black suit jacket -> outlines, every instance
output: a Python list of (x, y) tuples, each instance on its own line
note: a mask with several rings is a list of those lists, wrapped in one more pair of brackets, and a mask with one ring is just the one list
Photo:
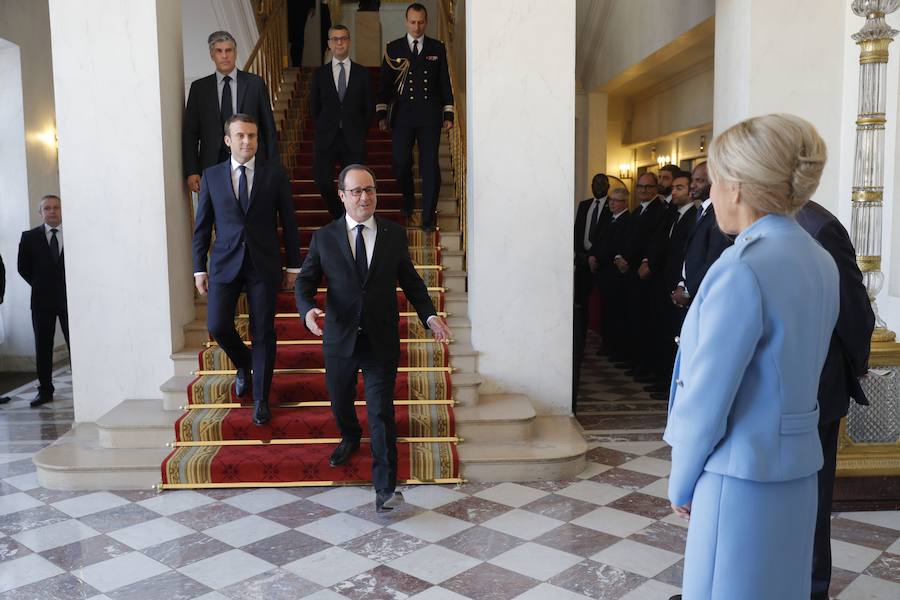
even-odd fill
[[(224, 145), (224, 131), (219, 104), (216, 73), (195, 81), (191, 84), (184, 116), (182, 135), (183, 169), (185, 178), (191, 175), (199, 175), (206, 169), (218, 163), (220, 150)], [(265, 83), (258, 75), (238, 70), (236, 75), (237, 101), (237, 112), (252, 115), (259, 123), (259, 145), (257, 156), (270, 162), (279, 162), (276, 128), (269, 93)]]
[(427, 319), (436, 312), (426, 287), (410, 259), (406, 229), (398, 224), (376, 217), (377, 234), (366, 281), (360, 281), (349, 242), (346, 219), (340, 218), (314, 232), (302, 270), (296, 281), (295, 292), (298, 311), (305, 325), (305, 316), (309, 310), (316, 307), (315, 293), (323, 277), (327, 278), (327, 290), (323, 351), (327, 356), (352, 357), (360, 327), (365, 332), (376, 353), (385, 358), (398, 358), (400, 353), (399, 314), (396, 288), (398, 283), (427, 328)]
[[(236, 196), (231, 178), (231, 158), (204, 171), (202, 178), (192, 243), (194, 272), (208, 272), (211, 279), (226, 282), (233, 281), (238, 276), (244, 260), (245, 252), (249, 252), (254, 266), (263, 278), (276, 285), (282, 280), (282, 274), (278, 232), (279, 216), (282, 227), (287, 268), (300, 268), (299, 241), (289, 178), (280, 164), (265, 163), (257, 159), (248, 210), (245, 215)], [(217, 231), (207, 270), (207, 259), (213, 227)]]
[(409, 70), (402, 88), (398, 92), (397, 73), (384, 57), (381, 65), (377, 111), (379, 119), (385, 118), (388, 104), (396, 97), (392, 126), (402, 122), (405, 126), (441, 126), (443, 120), (453, 120), (453, 93), (449, 73), (446, 49), (442, 41), (424, 36), (419, 55), (414, 58), (405, 35), (388, 43), (384, 52), (393, 60), (395, 66), (399, 58), (409, 61)]
[(671, 292), (682, 279), (682, 269), (685, 257), (685, 248), (688, 235), (696, 223), (696, 207), (691, 206), (676, 223), (675, 219), (678, 213), (674, 211), (674, 217), (667, 222), (664, 228), (664, 255), (660, 262), (661, 278), (661, 283), (666, 293)]
[(662, 225), (667, 212), (666, 203), (659, 197), (655, 197), (643, 211), (640, 204), (631, 213), (629, 229), (629, 241), (627, 253), (623, 256), (629, 264), (630, 272), (636, 274), (641, 263), (644, 258), (649, 258), (652, 240)]
[(840, 307), (838, 320), (832, 337), (820, 379), (819, 391), (820, 423), (834, 422), (847, 414), (851, 397), (859, 404), (869, 404), (857, 379), (867, 372), (871, 341), (875, 318), (856, 260), (855, 251), (846, 230), (836, 217), (819, 204), (810, 200), (796, 216), (798, 223), (831, 254), (838, 267), (840, 282)]
[(710, 266), (716, 261), (723, 251), (733, 244), (733, 240), (720, 231), (715, 219), (714, 206), (710, 204), (705, 214), (689, 233), (686, 241), (684, 267), (685, 275), (685, 286), (691, 296), (695, 296), (704, 277)]
[[(588, 212), (595, 199), (593, 197), (580, 202), (577, 209), (574, 228), (574, 251), (576, 255), (589, 253), (584, 248), (583, 241)], [(608, 197), (602, 206), (598, 220), (598, 226), (595, 232), (595, 237), (599, 238), (598, 232), (600, 232), (603, 226), (610, 221), (612, 215), (609, 208)], [(591, 240), (593, 244), (595, 240)]]
[(633, 223), (632, 215), (626, 211), (613, 221), (611, 215), (609, 220), (603, 227), (602, 235), (598, 237), (597, 243), (593, 245), (589, 255), (596, 257), (598, 263), (597, 276), (602, 289), (612, 292), (622, 282), (627, 275), (620, 273), (614, 263), (615, 256), (620, 255), (624, 256), (630, 244), (631, 227)]
[(31, 309), (36, 310), (42, 310), (67, 311), (67, 305), (64, 258), (65, 247), (63, 247), (58, 263), (53, 260), (43, 224), (42, 224), (22, 234), (19, 246), (17, 266), (19, 273), (32, 288), (31, 299)]
[(361, 152), (364, 148), (366, 133), (373, 119), (375, 107), (374, 89), (370, 74), (367, 68), (357, 63), (351, 62), (344, 101), (340, 100), (335, 86), (331, 62), (320, 67), (311, 78), (310, 89), (310, 113), (315, 129), (315, 148), (328, 148), (339, 130), (342, 129), (348, 149), (355, 152)]

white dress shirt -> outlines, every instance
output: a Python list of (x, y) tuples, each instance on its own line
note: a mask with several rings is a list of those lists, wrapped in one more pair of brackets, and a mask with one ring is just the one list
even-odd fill
[[(241, 164), (232, 156), (230, 161), (231, 165), (231, 177), (235, 198), (239, 198), (239, 190), (240, 168)], [(255, 156), (243, 164), (246, 168), (245, 172), (247, 181), (248, 195), (248, 199), (252, 191), (255, 169)]]
[(413, 41), (418, 40), (418, 52), (420, 55), (423, 49), (424, 40), (424, 36), (417, 38), (413, 37), (409, 32), (406, 37), (411, 52), (415, 51), (414, 50), (413, 45)]
[(56, 233), (59, 249), (61, 255), (63, 250), (63, 245), (62, 224), (52, 227), (44, 222), (45, 233), (48, 245), (49, 245), (52, 238), (52, 234), (51, 229), (57, 229), (57, 235)]
[(224, 84), (224, 77), (227, 75), (231, 77), (229, 84), (231, 88), (232, 114), (236, 114), (238, 112), (237, 107), (237, 74), (238, 70), (236, 66), (231, 73), (224, 74), (218, 71), (215, 72), (217, 83), (218, 102), (221, 112), (221, 106)]
[(604, 207), (607, 201), (607, 196), (600, 198), (595, 198), (588, 211), (586, 218), (585, 228), (583, 236), (583, 246), (586, 251), (590, 250), (592, 246), (592, 242), (590, 240), (590, 235), (591, 225), (596, 216)]
[(349, 88), (349, 82), (351, 67), (351, 61), (349, 56), (342, 61), (335, 58), (332, 59), (332, 64), (333, 78), (335, 86), (335, 90), (339, 90), (338, 80), (339, 82), (340, 66), (338, 65), (343, 61), (345, 73), (345, 82)]
[[(377, 234), (377, 230), (374, 217), (374, 214), (365, 221), (361, 223), (364, 227), (362, 235), (366, 251), (367, 267), (371, 264)], [(356, 239), (359, 232), (356, 228), (360, 223), (352, 219), (349, 215), (345, 215), (348, 239), (353, 257), (356, 258)]]

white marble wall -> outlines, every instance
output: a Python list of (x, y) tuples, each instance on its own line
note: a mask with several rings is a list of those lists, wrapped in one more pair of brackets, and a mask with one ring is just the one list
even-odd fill
[(214, 65), (210, 59), (207, 41), (209, 34), (217, 30), (226, 30), (234, 36), (237, 43), (239, 68), (241, 68), (258, 40), (258, 31), (250, 0), (182, 0), (181, 5), (183, 27), (182, 32), (182, 41), (184, 52), (184, 79), (186, 91), (192, 81), (210, 74), (214, 71)]
[(571, 233), (573, 228), (575, 87), (574, 82), (575, 31), (575, 1), (497, 0), (467, 3), (466, 20), (469, 244), (468, 248), (469, 315), (472, 323), (473, 346), (479, 351), (479, 371), (485, 379), (482, 390), (528, 393), (536, 408), (543, 414), (568, 414), (571, 407), (572, 332), (572, 276)]
[(124, 399), (160, 397), (159, 385), (174, 373), (170, 353), (180, 345), (173, 332), (183, 324), (192, 300), (189, 291), (190, 271), (187, 228), (188, 204), (182, 185), (179, 136), (182, 107), (181, 4), (173, 0), (87, 0), (75, 3), (67, 0), (49, 1), (59, 145), (60, 187), (65, 206), (67, 276), (76, 421), (93, 421)]

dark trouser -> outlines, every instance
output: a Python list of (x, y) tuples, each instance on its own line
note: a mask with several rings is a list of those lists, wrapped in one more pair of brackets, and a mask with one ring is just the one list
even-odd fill
[[(237, 277), (231, 282), (220, 282), (210, 277), (208, 297), (208, 330), (232, 362), (239, 368), (253, 368), (253, 388), (252, 393), (254, 402), (267, 401), (271, 384), (276, 354), (276, 336), (274, 322), (278, 286), (264, 280), (258, 274), (247, 252), (243, 264)], [(238, 297), (242, 291), (246, 291), (249, 309), (252, 350), (248, 349), (235, 328), (234, 320)]]
[(628, 302), (626, 313), (628, 320), (628, 330), (631, 337), (629, 341), (630, 355), (636, 366), (643, 372), (648, 374), (654, 370), (655, 364), (653, 353), (655, 340), (658, 335), (655, 328), (657, 324), (655, 312), (656, 307), (652, 301), (652, 296), (655, 289), (652, 280), (641, 279), (636, 272), (628, 274)]
[(67, 309), (55, 309), (33, 308), (32, 313), (32, 320), (35, 342), (37, 375), (39, 380), (39, 394), (44, 395), (52, 395), (55, 389), (52, 381), (53, 359), (53, 350), (57, 319), (58, 319), (67, 345), (69, 347), (69, 333)]
[(402, 123), (402, 119), (398, 119), (392, 131), (393, 171), (400, 183), (404, 201), (404, 212), (411, 213), (415, 205), (414, 186), (412, 170), (413, 161), (412, 156), (413, 145), (418, 142), (419, 154), (419, 171), (422, 181), (422, 225), (429, 226), (434, 225), (434, 218), (441, 182), (439, 158), (439, 150), (441, 126), (409, 126)]
[(325, 355), (326, 381), (333, 414), (343, 438), (359, 440), (362, 436), (362, 431), (354, 406), (357, 383), (357, 371), (361, 369), (363, 374), (369, 433), (373, 461), (372, 476), (375, 489), (381, 492), (393, 492), (396, 486), (398, 458), (396, 440), (397, 436), (393, 397), (398, 364), (396, 359), (385, 359), (372, 349), (364, 333), (359, 335), (353, 355), (349, 358)]
[(827, 600), (832, 567), (830, 540), (830, 523), (836, 466), (838, 439), (840, 427), (840, 420), (819, 424), (819, 435), (822, 446), (824, 461), (822, 469), (818, 472), (818, 506), (814, 539), (812, 573), (811, 598), (815, 600), (821, 599)]
[(628, 343), (628, 324), (624, 316), (628, 313), (626, 293), (626, 278), (612, 267), (607, 267), (606, 272), (601, 275), (600, 284), (604, 300), (604, 311), (602, 323), (602, 331), (604, 338), (604, 343), (612, 360), (626, 360), (630, 357)]
[(340, 129), (329, 146), (324, 148), (316, 147), (314, 162), (314, 173), (315, 183), (331, 216), (336, 219), (341, 217), (344, 213), (344, 209), (337, 192), (335, 184), (335, 165), (339, 164), (342, 168), (351, 164), (365, 164), (365, 154), (364, 143), (360, 143), (361, 151), (351, 151), (347, 146), (342, 129)]

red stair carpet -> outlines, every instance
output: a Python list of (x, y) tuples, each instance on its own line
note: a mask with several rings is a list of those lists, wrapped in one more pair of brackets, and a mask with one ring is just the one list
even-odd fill
[[(273, 419), (263, 427), (252, 424), (252, 406), (233, 396), (234, 366), (212, 340), (198, 354), (197, 376), (188, 387), (188, 408), (175, 424), (173, 450), (161, 464), (163, 488), (255, 487), (357, 484), (371, 482), (371, 456), (366, 436), (367, 422), (361, 376), (358, 387), (357, 410), (364, 432), (361, 448), (347, 463), (333, 469), (327, 462), (340, 438), (328, 404), (320, 339), (310, 334), (301, 323), (291, 291), (278, 294), (276, 367), (270, 395)], [(399, 463), (398, 483), (456, 483), (460, 478), (450, 376), (451, 364), (447, 346), (434, 342), (399, 289), (401, 357), (395, 392)], [(407, 225), (412, 258), (430, 291), (438, 311), (444, 311), (439, 232), (425, 233), (416, 227), (417, 215), (408, 224), (401, 213), (402, 199), (399, 186), (392, 173), (390, 136), (372, 128), (367, 143), (369, 162), (378, 179), (378, 215)], [(309, 74), (305, 72), (295, 89), (290, 119), (282, 123), (282, 147), (291, 149), (284, 162), (292, 167), (294, 203), (304, 257), (312, 232), (331, 221), (312, 179), (313, 148), (311, 124), (302, 119)], [(247, 307), (242, 299), (235, 316), (238, 330), (249, 344)], [(324, 305), (324, 289), (320, 291), (320, 306)]]

